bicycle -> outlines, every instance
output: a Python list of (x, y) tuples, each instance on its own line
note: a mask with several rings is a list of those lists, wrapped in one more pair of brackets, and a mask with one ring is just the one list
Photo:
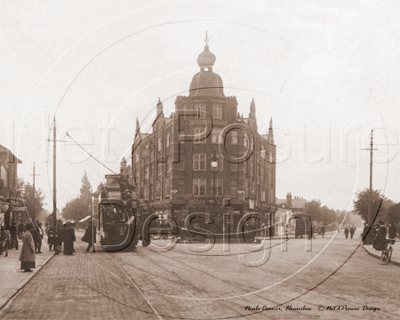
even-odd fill
[(381, 256), (381, 260), (388, 263), (391, 261), (392, 251), (393, 251), (392, 244), (396, 243), (394, 238), (392, 239), (385, 239), (387, 240), (386, 245), (384, 250), (382, 250)]

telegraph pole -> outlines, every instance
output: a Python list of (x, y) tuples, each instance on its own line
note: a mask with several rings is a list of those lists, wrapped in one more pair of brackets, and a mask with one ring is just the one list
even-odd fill
[(56, 136), (56, 120), (54, 115), (53, 126), (53, 208), (55, 228), (55, 232), (57, 233), (57, 200), (56, 195), (57, 197), (56, 184)]
[(369, 196), (368, 215), (369, 226), (371, 223), (371, 209), (372, 195), (372, 191), (373, 167), (373, 130), (371, 130), (370, 152), (370, 177)]
[(371, 218), (371, 212), (372, 194), (372, 190), (373, 170), (373, 150), (378, 150), (373, 148), (373, 128), (371, 131), (370, 146), (370, 148), (365, 148), (361, 150), (369, 150), (370, 152), (370, 172), (369, 191), (368, 211), (368, 224), (371, 228), (372, 219)]
[(33, 164), (33, 174), (31, 174), (33, 177), (33, 208), (32, 217), (33, 223), (35, 223), (36, 217), (35, 202), (36, 198), (35, 193), (36, 193), (35, 188), (35, 176), (39, 176), (39, 174), (35, 174), (35, 161)]

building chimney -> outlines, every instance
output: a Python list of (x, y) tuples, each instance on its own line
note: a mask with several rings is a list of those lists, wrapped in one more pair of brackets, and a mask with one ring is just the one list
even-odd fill
[(289, 208), (293, 207), (292, 206), (292, 197), (291, 193), (287, 193), (286, 202), (286, 206)]

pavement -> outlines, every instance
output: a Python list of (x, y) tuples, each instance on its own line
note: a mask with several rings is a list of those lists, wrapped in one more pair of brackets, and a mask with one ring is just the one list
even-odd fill
[(47, 240), (43, 240), (42, 250), (43, 254), (36, 254), (36, 267), (32, 273), (26, 273), (20, 270), (20, 263), (19, 258), (23, 242), (19, 241), (19, 250), (11, 249), (8, 252), (8, 257), (5, 257), (5, 251), (0, 257), (0, 310), (7, 304), (9, 300), (15, 296), (29, 281), (33, 277), (37, 274), (42, 267), (52, 258), (53, 252), (48, 251)]
[[(396, 242), (393, 246), (392, 244), (393, 251), (392, 252), (391, 262), (390, 263), (395, 265), (400, 266), (400, 245), (398, 244), (400, 240), (397, 237)], [(363, 245), (364, 249), (373, 257), (379, 259), (381, 259), (381, 251), (378, 251), (372, 248), (372, 245)]]

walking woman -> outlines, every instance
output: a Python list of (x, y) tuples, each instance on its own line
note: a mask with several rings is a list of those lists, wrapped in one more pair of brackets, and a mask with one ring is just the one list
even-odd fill
[(23, 234), (22, 239), (23, 244), (22, 247), (20, 257), (21, 265), (20, 269), (23, 269), (25, 273), (26, 272), (32, 272), (31, 268), (35, 268), (35, 247), (31, 231), (33, 227), (30, 223), (26, 228), (26, 232)]
[(62, 231), (61, 239), (64, 244), (64, 249), (63, 251), (64, 255), (73, 255), (74, 253), (74, 241), (76, 241), (75, 235), (75, 231), (70, 222), (68, 222), (64, 225), (64, 229)]

